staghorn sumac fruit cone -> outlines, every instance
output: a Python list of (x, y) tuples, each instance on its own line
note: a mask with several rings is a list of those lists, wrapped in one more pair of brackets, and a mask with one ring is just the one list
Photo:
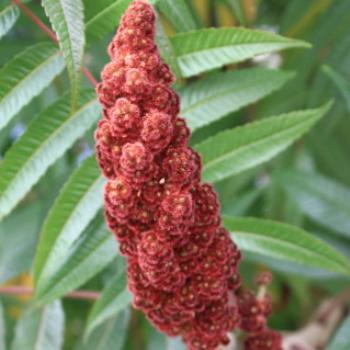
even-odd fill
[[(102, 81), (96, 89), (104, 112), (95, 134), (97, 155), (101, 170), (108, 180), (104, 192), (105, 215), (108, 226), (120, 243), (120, 251), (128, 260), (128, 286), (133, 295), (133, 306), (143, 311), (156, 328), (170, 336), (181, 336), (191, 350), (199, 349), (212, 350), (229, 342), (227, 333), (240, 326), (241, 318), (237, 292), (241, 282), (237, 270), (241, 255), (228, 233), (221, 225), (220, 208), (217, 196), (212, 186), (201, 182), (201, 158), (188, 144), (190, 133), (185, 121), (179, 115), (180, 105), (178, 95), (170, 87), (174, 80), (174, 76), (167, 65), (162, 62), (154, 41), (155, 29), (155, 13), (149, 4), (141, 0), (136, 0), (129, 7), (122, 19), (117, 33), (109, 47), (110, 61), (102, 71)], [(259, 350), (259, 339), (247, 339), (247, 350)], [(276, 347), (268, 350), (280, 350)]]

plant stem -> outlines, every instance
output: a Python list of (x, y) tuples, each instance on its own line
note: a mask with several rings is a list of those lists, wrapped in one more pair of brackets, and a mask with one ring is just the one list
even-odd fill
[[(33, 289), (28, 287), (18, 286), (7, 286), (3, 287), (0, 287), (0, 294), (7, 295), (11, 295), (32, 296), (33, 294)], [(82, 290), (74, 291), (69, 293), (64, 296), (66, 298), (74, 299), (91, 300), (95, 300), (99, 298), (100, 294), (99, 292), (87, 291)]]
[[(43, 23), (32, 11), (19, 0), (12, 0), (12, 3), (18, 6), (32, 21), (34, 23), (46, 34), (47, 34), (50, 39), (57, 44), (58, 40), (54, 32)], [(83, 67), (82, 72), (94, 87), (98, 84), (96, 80), (91, 73), (87, 68)]]

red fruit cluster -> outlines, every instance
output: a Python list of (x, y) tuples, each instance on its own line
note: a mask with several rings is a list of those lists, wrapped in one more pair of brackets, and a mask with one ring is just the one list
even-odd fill
[(108, 180), (104, 190), (105, 213), (107, 224), (120, 243), (120, 251), (128, 259), (128, 286), (133, 295), (133, 303), (135, 307), (144, 311), (148, 318), (157, 328), (170, 336), (182, 336), (190, 350), (215, 350), (220, 344), (228, 343), (227, 333), (239, 325), (240, 317), (236, 294), (240, 281), (237, 269), (240, 258), (240, 252), (221, 223), (218, 198), (211, 185), (201, 183), (201, 161), (199, 155), (188, 146), (190, 132), (184, 119), (179, 117), (179, 97), (170, 87), (175, 78), (167, 65), (162, 62), (154, 41), (155, 29), (155, 14), (151, 6), (142, 0), (134, 0), (123, 17), (117, 33), (109, 47), (110, 61), (102, 71), (102, 81), (96, 89), (104, 112), (95, 135), (98, 160), (103, 173)]
[(129, 287), (134, 296), (134, 306), (144, 311), (149, 319), (162, 331), (171, 336), (181, 335), (188, 344), (190, 349), (215, 349), (219, 344), (227, 342), (227, 332), (238, 326), (239, 316), (234, 292), (240, 284), (237, 269), (240, 253), (224, 228), (220, 227), (219, 206), (217, 196), (210, 185), (200, 183), (201, 163), (199, 155), (188, 146), (190, 132), (184, 120), (178, 117), (179, 109), (179, 98), (169, 85), (175, 80), (168, 66), (162, 62), (154, 42), (155, 15), (151, 7), (143, 1), (134, 1), (122, 19), (118, 32), (108, 50), (112, 60), (102, 71), (102, 82), (97, 89), (100, 101), (103, 107), (103, 117), (96, 132), (96, 147), (100, 166), (108, 181), (105, 188), (105, 205), (107, 222), (119, 241), (121, 253), (128, 258), (128, 275)]
[(267, 319), (272, 310), (271, 300), (268, 294), (266, 294), (266, 287), (271, 283), (272, 277), (269, 272), (264, 272), (259, 275), (256, 281), (260, 288), (258, 296), (254, 295), (251, 291), (245, 291), (241, 293), (238, 299), (239, 312), (241, 316), (241, 321), (240, 328), (249, 334), (245, 340), (245, 350), (282, 350), (282, 338), (279, 333), (269, 329), (267, 326)]

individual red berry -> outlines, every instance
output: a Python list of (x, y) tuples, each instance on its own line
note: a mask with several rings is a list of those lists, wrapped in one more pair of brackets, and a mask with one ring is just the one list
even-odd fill
[(194, 217), (194, 210), (192, 197), (190, 193), (186, 192), (182, 192), (178, 193), (171, 193), (166, 196), (163, 200), (160, 206), (159, 223), (160, 227), (166, 230), (184, 226), (187, 227), (193, 223)]
[(177, 118), (175, 122), (174, 132), (174, 136), (172, 142), (173, 145), (180, 146), (186, 146), (190, 136), (190, 131), (186, 124), (185, 120), (181, 118)]
[(138, 171), (142, 171), (149, 168), (152, 160), (152, 156), (151, 155), (141, 142), (136, 142), (134, 143), (128, 143), (123, 146), (120, 161), (120, 166), (122, 171), (127, 175), (132, 176)]
[(247, 350), (282, 350), (282, 339), (281, 335), (277, 332), (269, 329), (267, 329), (259, 333), (253, 334), (252, 334), (247, 337), (245, 341), (245, 345), (244, 349)]
[(171, 120), (171, 116), (165, 113), (155, 112), (151, 112), (145, 116), (143, 120), (143, 124), (141, 133), (141, 137), (146, 146), (154, 152), (158, 152), (163, 150), (169, 143), (173, 135), (173, 125)]
[(183, 147), (175, 148), (169, 147), (166, 153), (165, 157), (163, 161), (162, 166), (165, 171), (168, 181), (172, 183), (180, 183), (181, 185), (185, 185), (197, 180), (200, 169), (200, 165), (194, 151), (187, 147)]
[(111, 126), (112, 132), (120, 137), (129, 137), (133, 134), (137, 134), (139, 126), (141, 122), (141, 116), (139, 107), (135, 104), (131, 103), (128, 99), (124, 98), (118, 98), (108, 114)]

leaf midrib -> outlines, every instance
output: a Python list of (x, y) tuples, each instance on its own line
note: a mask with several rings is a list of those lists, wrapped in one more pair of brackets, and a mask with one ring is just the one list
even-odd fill
[[(71, 34), (69, 24), (66, 19), (66, 15), (65, 10), (63, 5), (62, 0), (59, 0), (60, 7), (62, 11), (64, 25), (69, 38), (68, 43), (65, 41), (69, 48), (69, 53), (72, 58), (73, 59), (69, 62), (73, 65), (72, 66), (73, 71), (77, 71), (77, 68), (75, 62), (74, 51), (72, 45), (73, 38)], [(62, 40), (59, 41), (62, 42), (62, 46), (64, 45)]]
[[(316, 188), (310, 187), (307, 183), (307, 186), (301, 186), (307, 189), (312, 193), (313, 193), (313, 197), (320, 198), (321, 200), (323, 199), (324, 201), (334, 205), (336, 207), (340, 209), (340, 211), (343, 211), (350, 215), (350, 212), (349, 207), (341, 205), (342, 204), (337, 201), (336, 201), (334, 197), (331, 198), (329, 197), (325, 194), (316, 190), (314, 189)], [(294, 186), (297, 187), (299, 186)], [(311, 188), (311, 192), (310, 190)]]
[[(85, 191), (79, 202), (70, 213), (69, 217), (68, 218), (65, 222), (62, 228), (61, 230), (60, 228), (60, 233), (64, 231), (71, 219), (73, 215), (73, 213), (75, 214), (83, 201), (90, 192), (90, 191), (102, 178), (102, 176), (100, 176), (89, 186), (87, 191)], [(51, 256), (53, 250), (50, 250), (50, 252), (47, 256), (47, 257), (43, 262), (39, 275), (37, 279), (39, 285), (40, 279), (40, 278), (45, 271), (45, 267)], [(59, 234), (54, 241), (53, 244), (55, 244), (61, 236), (61, 234)], [(50, 224), (49, 220), (46, 225)]]
[[(184, 115), (189, 112), (200, 107), (200, 106), (208, 104), (212, 101), (230, 94), (243, 89), (244, 88), (250, 87), (259, 82), (262, 81), (266, 80), (266, 77), (262, 78), (261, 79), (261, 75), (257, 74), (257, 76), (253, 79), (240, 84), (241, 85), (237, 84), (237, 86), (229, 88), (223, 90), (219, 93), (212, 95), (210, 95), (202, 99), (188, 107), (182, 110), (181, 113)], [(280, 80), (283, 81), (283, 79)]]
[[(263, 142), (268, 138), (270, 139), (274, 138), (278, 136), (282, 136), (286, 133), (288, 133), (304, 126), (304, 122), (283, 130), (281, 132), (277, 132), (273, 134), (268, 137), (264, 136), (260, 138), (255, 139), (251, 142), (244, 144), (244, 145), (230, 151), (203, 164), (203, 170), (204, 172), (206, 168), (212, 167), (214, 163), (215, 164), (219, 162), (222, 162), (224, 159), (229, 158), (236, 154), (238, 154), (242, 152), (246, 149), (250, 147), (254, 144), (258, 145)], [(309, 124), (312, 125), (311, 120), (314, 122), (317, 121), (318, 117), (313, 117), (308, 120), (305, 124), (311, 123)], [(293, 141), (291, 140), (287, 141), (289, 142), (284, 143), (285, 145)]]
[[(199, 48), (194, 51), (188, 52), (183, 53), (179, 52), (178, 47), (175, 46), (174, 50), (176, 55), (178, 59), (182, 59), (184, 57), (194, 56), (199, 53), (208, 52), (230, 48), (236, 48), (240, 46), (244, 46), (263, 45), (265, 46), (270, 45), (282, 45), (283, 48), (290, 47), (307, 47), (308, 45), (301, 42), (297, 40), (292, 40), (286, 38), (276, 41), (268, 40), (270, 41), (261, 41), (234, 43), (227, 44), (223, 44), (216, 46), (209, 47), (203, 48)], [(186, 47), (186, 43), (182, 43), (181, 47)], [(279, 50), (278, 48), (275, 50)]]
[[(249, 236), (253, 238), (256, 237), (256, 240), (270, 241), (274, 241), (275, 243), (290, 246), (297, 250), (306, 252), (311, 257), (313, 256), (323, 261), (327, 262), (336, 263), (336, 266), (340, 267), (340, 271), (342, 271), (349, 275), (350, 273), (350, 265), (347, 270), (343, 264), (346, 262), (342, 262), (337, 259), (335, 261), (335, 257), (329, 256), (327, 252), (324, 256), (320, 253), (315, 253), (314, 251), (306, 249), (302, 246), (290, 241), (281, 239), (281, 238), (269, 236), (265, 236), (262, 234), (256, 233), (250, 231), (240, 230), (230, 230), (234, 242), (235, 235), (240, 235), (244, 239), (245, 236)], [(288, 260), (294, 262), (297, 260)], [(317, 267), (316, 263), (314, 266)], [(325, 267), (322, 268), (326, 269)], [(339, 272), (339, 270), (336, 271)]]
[[(24, 79), (20, 80), (9, 90), (5, 91), (5, 92), (4, 96), (3, 94), (0, 100), (0, 104), (2, 104), (11, 94), (12, 91), (25, 82), (29, 79), (30, 80), (33, 75), (45, 65), (47, 64), (57, 56), (61, 54), (61, 52), (57, 50), (56, 52), (47, 59), (41, 63), (32, 70), (30, 71), (29, 75), (26, 75)], [(1, 91), (0, 89), (0, 93), (1, 95)]]
[(106, 7), (101, 11), (86, 22), (85, 27), (87, 32), (88, 28), (95, 20), (99, 19), (99, 18), (104, 16), (106, 12), (109, 12), (109, 9), (117, 6), (120, 5), (120, 4), (122, 0), (118, 0), (118, 1), (112, 3)]
[(76, 117), (77, 114), (80, 114), (86, 109), (93, 103), (96, 102), (96, 99), (93, 99), (84, 104), (80, 109), (76, 110), (76, 112), (64, 121), (59, 127), (54, 130), (52, 134), (41, 143), (40, 147), (36, 148), (36, 149), (26, 161), (20, 168), (17, 172), (17, 176), (12, 177), (10, 181), (2, 192), (2, 194), (6, 193), (9, 187), (8, 185), (14, 182), (20, 175), (23, 171), (23, 169), (37, 154), (39, 152), (44, 148), (45, 148), (46, 144), (58, 134), (58, 132), (62, 130), (67, 124), (69, 122)]
[[(46, 300), (42, 296), (48, 295), (50, 291), (55, 290), (55, 286), (59, 283), (57, 281), (63, 282), (70, 274), (66, 274), (66, 275), (60, 277), (58, 273), (62, 272), (69, 262), (71, 257), (70, 255), (61, 267), (61, 269), (57, 270), (55, 274), (52, 276), (51, 280), (55, 280), (55, 282), (52, 286), (52, 282), (51, 282), (44, 288), (42, 294), (37, 296), (38, 300), (42, 299)], [(102, 240), (95, 245), (94, 250), (92, 250), (80, 260), (75, 262), (75, 264), (73, 264), (73, 268), (74, 268), (81, 265), (92, 255), (104, 244), (110, 239), (110, 235), (106, 235)], [(58, 274), (58, 280), (54, 279)], [(38, 285), (39, 287), (39, 282)]]

